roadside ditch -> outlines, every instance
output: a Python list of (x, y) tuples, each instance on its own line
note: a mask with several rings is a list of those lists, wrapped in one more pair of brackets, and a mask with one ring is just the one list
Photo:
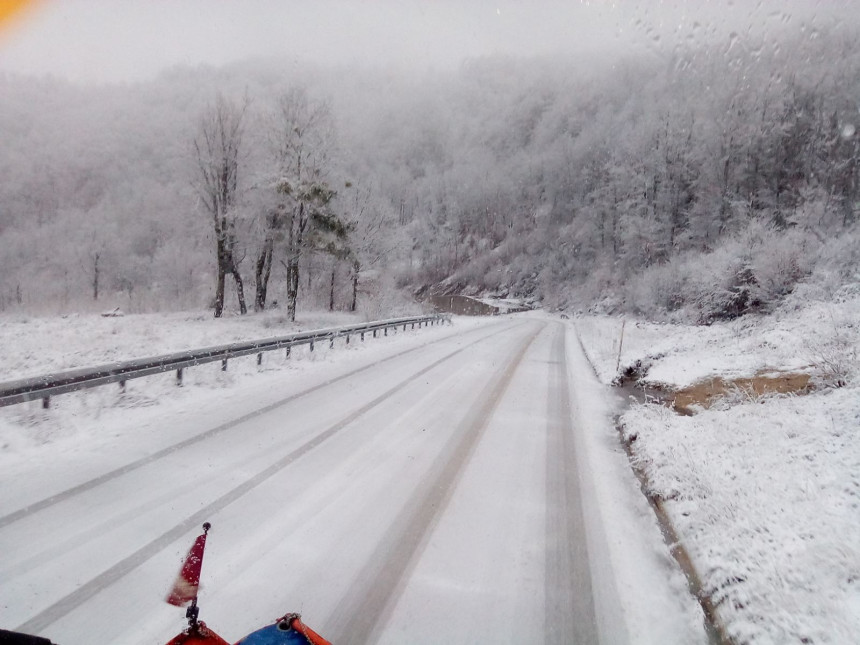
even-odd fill
[(723, 401), (734, 401), (743, 402), (754, 401), (766, 396), (779, 394), (803, 395), (811, 393), (814, 389), (809, 374), (796, 372), (762, 371), (751, 377), (725, 378), (719, 376), (699, 381), (686, 387), (677, 389), (666, 385), (646, 381), (647, 369), (638, 363), (629, 367), (613, 382), (613, 386), (620, 390), (626, 395), (640, 402), (648, 402), (661, 404), (684, 416), (691, 416), (702, 410), (707, 409)]
[[(646, 381), (647, 366), (638, 363), (623, 370), (612, 385), (629, 400), (664, 405), (680, 415), (690, 416), (719, 404), (755, 401), (767, 396), (781, 394), (804, 395), (814, 390), (809, 373), (762, 371), (751, 377), (731, 378), (716, 377), (697, 382), (687, 387), (678, 389)], [(635, 435), (628, 437), (618, 414), (615, 419), (616, 429), (632, 470), (636, 476), (642, 491), (653, 511), (666, 544), (687, 579), (688, 590), (699, 602), (705, 617), (705, 627), (709, 642), (713, 645), (735, 645), (735, 641), (729, 636), (719, 614), (719, 606), (705, 589), (699, 572), (671, 519), (660, 496), (655, 493), (647, 474), (640, 464)]]

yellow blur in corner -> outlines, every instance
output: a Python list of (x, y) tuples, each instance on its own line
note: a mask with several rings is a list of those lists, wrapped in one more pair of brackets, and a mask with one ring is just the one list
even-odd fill
[(20, 14), (25, 7), (32, 6), (36, 4), (38, 0), (0, 0), (0, 32), (9, 27), (14, 21), (15, 17)]

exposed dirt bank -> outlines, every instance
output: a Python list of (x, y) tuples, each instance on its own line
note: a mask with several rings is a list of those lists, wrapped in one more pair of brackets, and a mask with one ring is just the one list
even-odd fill
[(641, 401), (647, 400), (659, 402), (671, 408), (681, 415), (690, 416), (719, 402), (733, 399), (737, 401), (752, 401), (771, 394), (789, 394), (802, 395), (810, 393), (814, 389), (810, 381), (810, 375), (798, 372), (785, 372), (763, 371), (752, 377), (745, 377), (733, 379), (718, 377), (698, 382), (690, 386), (676, 390), (668, 386), (635, 380), (629, 373), (615, 384), (622, 388), (631, 396)]

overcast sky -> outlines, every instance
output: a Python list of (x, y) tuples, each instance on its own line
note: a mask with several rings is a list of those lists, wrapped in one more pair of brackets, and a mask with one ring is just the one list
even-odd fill
[(32, 5), (0, 29), (0, 69), (30, 74), (52, 73), (78, 81), (132, 81), (150, 78), (164, 68), (180, 64), (222, 64), (252, 57), (271, 56), (329, 64), (393, 65), (419, 68), (452, 66), (469, 57), (500, 53), (529, 56), (550, 54), (610, 56), (637, 46), (645, 51), (662, 51), (676, 43), (709, 37), (726, 39), (731, 31), (762, 30), (769, 33), (852, 18), (857, 13), (856, 0), (772, 0), (671, 0), (611, 1), (599, 0), (320, 0), (30, 0)]

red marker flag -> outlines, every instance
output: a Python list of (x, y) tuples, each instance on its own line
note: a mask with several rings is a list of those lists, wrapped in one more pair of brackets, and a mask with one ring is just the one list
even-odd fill
[(181, 607), (192, 601), (196, 601), (200, 578), (206, 538), (210, 526), (208, 522), (203, 525), (204, 533), (197, 537), (186, 558), (182, 568), (166, 601), (170, 604)]

